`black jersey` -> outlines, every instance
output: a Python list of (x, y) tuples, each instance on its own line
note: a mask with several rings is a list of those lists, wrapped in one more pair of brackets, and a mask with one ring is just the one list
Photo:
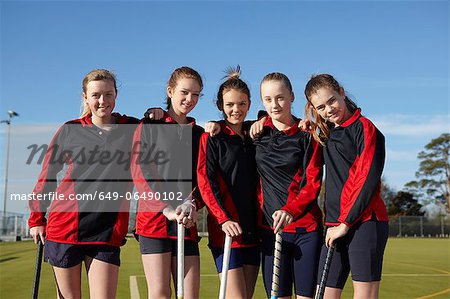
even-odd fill
[(209, 246), (214, 247), (223, 247), (225, 235), (220, 225), (229, 220), (238, 222), (244, 233), (233, 239), (232, 247), (254, 246), (257, 242), (256, 236), (257, 214), (257, 196), (256, 192), (257, 176), (255, 158), (255, 151), (252, 140), (246, 134), (243, 139), (231, 129), (223, 120), (221, 124), (221, 131), (217, 136), (211, 137), (206, 133), (201, 137), (198, 167), (198, 177), (199, 187), (204, 201), (208, 208), (209, 213), (208, 218)]
[[(167, 205), (175, 206), (180, 204), (194, 188), (193, 196), (196, 207), (200, 208), (204, 205), (197, 187), (197, 164), (200, 138), (205, 130), (196, 124), (195, 119), (188, 117), (188, 125), (179, 125), (166, 111), (163, 118), (157, 121), (149, 120), (142, 120), (134, 135), (133, 142), (135, 153), (131, 167), (134, 182), (140, 198), (138, 205), (138, 211), (136, 219), (136, 233), (147, 237), (160, 238), (177, 238), (176, 227), (176, 222), (168, 220), (162, 213), (163, 208)], [(160, 166), (150, 163), (141, 163), (140, 158), (144, 159), (147, 151), (152, 150), (156, 146), (170, 155), (170, 163)], [(176, 154), (175, 147), (185, 148), (189, 147), (190, 157), (183, 155), (181, 160)], [(195, 226), (185, 231), (188, 239), (197, 241), (197, 230)], [(165, 138), (164, 133), (177, 131), (178, 138), (174, 139), (169, 137)], [(155, 173), (162, 176), (156, 178)]]
[(298, 120), (288, 129), (281, 131), (275, 128), (270, 117), (265, 122), (262, 135), (255, 140), (257, 169), (260, 177), (261, 190), (259, 200), (262, 213), (260, 220), (262, 226), (268, 228), (273, 225), (272, 214), (278, 210), (285, 210), (294, 217), (294, 221), (282, 230), (286, 232), (309, 232), (321, 228), (322, 214), (318, 205), (317, 200), (320, 191), (323, 165), (322, 147), (315, 141), (310, 134), (298, 128)]
[(353, 115), (341, 125), (332, 129), (324, 150), (326, 175), (325, 224), (334, 226), (344, 223), (349, 226), (358, 221), (366, 221), (375, 218), (379, 221), (387, 221), (388, 217), (385, 205), (380, 195), (381, 179), (385, 158), (385, 140), (383, 134), (375, 127), (371, 121), (361, 115), (361, 110), (357, 109)]
[[(46, 238), (51, 241), (74, 244), (106, 244), (116, 246), (123, 244), (128, 228), (128, 213), (129, 201), (127, 197), (133, 189), (130, 168), (132, 136), (138, 122), (137, 119), (113, 113), (118, 126), (110, 131), (103, 130), (92, 123), (91, 115), (65, 123), (58, 131), (49, 145), (37, 183), (33, 191), (37, 199), (29, 201), (30, 212), (29, 227), (40, 226), (46, 226)], [(39, 196), (47, 194), (56, 194), (51, 200), (38, 200)], [(45, 213), (49, 205), (48, 221)]]

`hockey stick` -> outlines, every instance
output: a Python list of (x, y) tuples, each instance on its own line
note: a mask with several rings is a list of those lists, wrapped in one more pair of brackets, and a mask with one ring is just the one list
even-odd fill
[(324, 267), (321, 278), (318, 290), (316, 299), (323, 299), (324, 295), (324, 293), (329, 272), (333, 254), (335, 249), (333, 249), (335, 248), (330, 246), (328, 249), (325, 261)]
[(273, 269), (272, 281), (271, 290), (271, 299), (275, 299), (278, 298), (279, 286), (279, 285), (280, 264), (282, 245), (282, 239), (281, 232), (277, 232), (279, 233), (276, 233), (275, 244), (274, 252)]
[(183, 299), (184, 295), (184, 241), (185, 229), (183, 225), (184, 224), (178, 224), (177, 229), (177, 298), (179, 299)]
[(231, 250), (232, 237), (228, 235), (226, 235), (225, 239), (224, 250), (221, 277), (220, 290), (219, 295), (219, 299), (225, 299), (226, 294), (227, 280), (229, 265)]
[(37, 245), (38, 245), (37, 249), (36, 260), (34, 278), (32, 296), (33, 299), (37, 299), (38, 297), (39, 286), (41, 270), (43, 252), (43, 248), (44, 246), (40, 238), (40, 236), (38, 236), (38, 241)]

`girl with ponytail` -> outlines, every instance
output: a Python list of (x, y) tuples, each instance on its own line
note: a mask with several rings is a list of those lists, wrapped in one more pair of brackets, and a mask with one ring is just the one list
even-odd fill
[(223, 112), (224, 119), (215, 124), (220, 125), (220, 133), (213, 137), (204, 132), (201, 139), (197, 172), (200, 191), (209, 212), (208, 219), (209, 244), (220, 278), (223, 260), (225, 234), (233, 238), (231, 250), (226, 293), (228, 298), (252, 298), (259, 268), (260, 256), (258, 241), (256, 233), (257, 215), (257, 204), (256, 185), (257, 179), (255, 159), (255, 150), (248, 132), (244, 130), (243, 125), (250, 106), (250, 91), (247, 85), (240, 77), (240, 67), (235, 68), (228, 68), (225, 80), (219, 87), (216, 104), (219, 110)]
[(305, 87), (306, 105), (306, 113), (311, 125), (314, 138), (324, 146), (324, 154), (326, 169), (325, 212), (325, 224), (327, 228), (324, 245), (322, 249), (319, 269), (323, 268), (328, 247), (336, 247), (329, 273), (325, 291), (325, 298), (340, 298), (349, 273), (351, 270), (354, 290), (354, 298), (377, 299), (381, 277), (383, 256), (388, 236), (388, 218), (385, 205), (380, 195), (381, 178), (384, 165), (385, 153), (384, 135), (371, 122), (361, 114), (361, 109), (347, 97), (343, 88), (334, 77), (328, 74), (313, 75)]

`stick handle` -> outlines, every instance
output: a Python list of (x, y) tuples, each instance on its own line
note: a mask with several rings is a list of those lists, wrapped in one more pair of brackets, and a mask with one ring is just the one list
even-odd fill
[(282, 243), (282, 239), (281, 232), (277, 232), (279, 233), (276, 233), (275, 242), (274, 254), (273, 267), (272, 283), (271, 288), (271, 299), (275, 299), (278, 297), (279, 285), (280, 262), (281, 257)]
[(330, 268), (333, 254), (335, 249), (333, 248), (335, 247), (329, 247), (327, 253), (325, 261), (324, 267), (321, 278), (318, 291), (317, 294), (317, 299), (323, 299), (326, 285), (326, 283)]
[(177, 229), (177, 297), (178, 299), (182, 299), (184, 296), (184, 241), (185, 229), (182, 224), (178, 224)]
[(32, 299), (37, 299), (38, 297), (39, 286), (41, 270), (43, 252), (43, 248), (44, 246), (41, 241), (40, 236), (38, 236), (38, 244), (36, 258), (35, 269), (33, 287), (32, 295)]
[(219, 295), (219, 299), (225, 299), (226, 293), (227, 280), (229, 265), (231, 250), (232, 237), (227, 235), (226, 235), (225, 239), (224, 250), (221, 279)]

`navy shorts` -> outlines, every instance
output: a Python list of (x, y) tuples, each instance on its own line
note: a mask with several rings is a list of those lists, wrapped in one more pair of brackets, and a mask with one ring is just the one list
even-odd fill
[[(279, 296), (292, 296), (292, 283), (294, 283), (296, 295), (313, 297), (315, 290), (319, 256), (321, 246), (323, 242), (322, 231), (316, 231), (307, 233), (282, 233), (283, 242), (280, 263), (280, 273)], [(272, 280), (275, 236), (273, 231), (265, 230), (262, 233), (262, 267), (264, 286), (269, 299), (270, 295)]]
[(67, 244), (46, 240), (44, 247), (44, 261), (49, 263), (50, 265), (61, 268), (69, 268), (78, 265), (84, 260), (86, 256), (111, 264), (120, 266), (120, 248), (108, 245), (89, 245)]
[[(177, 255), (177, 240), (168, 238), (153, 238), (147, 237), (140, 235), (139, 240), (141, 254), (147, 254), (164, 253), (171, 252), (173, 257)], [(184, 252), (184, 256), (199, 256), (199, 250), (198, 243), (190, 240), (185, 240), (184, 245), (185, 245)]]
[[(229, 266), (229, 270), (239, 268), (244, 266), (242, 265), (248, 265), (259, 266), (260, 262), (260, 248), (255, 246), (256, 247), (250, 247), (232, 248), (230, 254)], [(224, 248), (211, 248), (211, 252), (215, 261), (216, 268), (218, 273), (222, 273)]]
[[(336, 288), (343, 289), (351, 269), (352, 281), (369, 282), (381, 280), (382, 266), (384, 252), (388, 237), (389, 226), (387, 222), (367, 221), (356, 225), (350, 229), (346, 236), (341, 238), (336, 241), (336, 247), (330, 267), (330, 271), (328, 275), (326, 286)], [(319, 265), (318, 282), (320, 282), (322, 271), (324, 266), (327, 248), (323, 246)]]

